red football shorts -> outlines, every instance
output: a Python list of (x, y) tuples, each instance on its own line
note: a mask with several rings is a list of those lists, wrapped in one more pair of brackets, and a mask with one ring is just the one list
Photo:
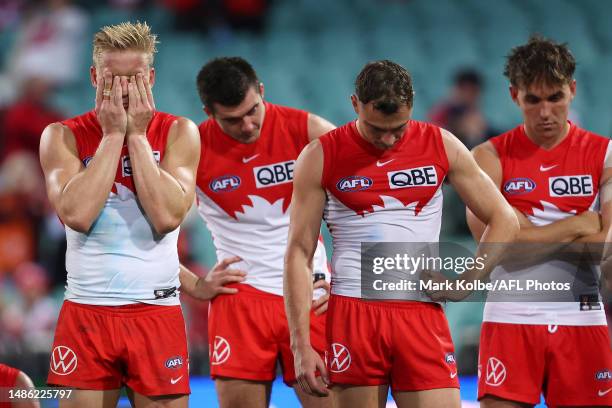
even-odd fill
[(331, 383), (361, 386), (390, 384), (394, 391), (418, 391), (443, 388), (459, 388), (453, 345), (446, 318), (441, 306), (435, 303), (400, 301), (373, 301), (336, 295), (332, 295), (330, 300), (327, 325), (328, 329), (327, 334), (328, 345), (326, 361)]
[[(280, 359), (284, 382), (291, 387), (296, 379), (287, 320), (284, 307), (283, 297), (265, 292), (245, 284), (227, 285), (239, 289), (237, 294), (218, 296), (211, 301), (209, 312), (209, 345), (211, 378), (222, 377), (258, 381), (272, 381), (276, 375), (276, 362)], [(323, 357), (325, 346), (325, 315), (317, 316), (311, 313), (311, 345)]]
[(73, 387), (90, 390), (103, 390), (118, 389), (124, 384), (136, 392), (146, 396), (157, 396), (190, 393), (189, 382), (187, 345), (184, 320), (180, 306), (162, 306), (143, 304), (134, 304), (122, 306), (104, 306), (88, 305), (65, 301), (59, 316), (51, 357), (48, 384)]
[(612, 354), (607, 326), (567, 326), (514, 324), (483, 322), (480, 340), (478, 398), (489, 395), (504, 399), (536, 405), (540, 400), (540, 393), (544, 394), (548, 406), (612, 406)]

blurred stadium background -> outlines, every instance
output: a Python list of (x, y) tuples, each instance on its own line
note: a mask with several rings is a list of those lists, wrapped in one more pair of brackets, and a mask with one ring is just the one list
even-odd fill
[[(242, 56), (253, 64), (265, 86), (268, 101), (310, 110), (340, 125), (355, 118), (349, 101), (354, 77), (366, 61), (385, 58), (401, 63), (413, 73), (416, 94), (413, 118), (432, 121), (451, 129), (470, 147), (521, 122), (520, 113), (510, 100), (503, 72), (504, 57), (510, 48), (526, 41), (529, 35), (535, 32), (569, 44), (577, 60), (578, 90), (571, 117), (585, 128), (608, 136), (612, 128), (612, 30), (609, 24), (612, 2), (597, 0), (229, 0), (48, 0), (44, 1), (4, 0), (0, 2), (0, 361), (23, 369), (42, 385), (48, 369), (48, 356), (65, 283), (63, 228), (47, 202), (37, 156), (39, 135), (47, 123), (76, 115), (93, 108), (94, 92), (89, 81), (92, 36), (99, 27), (128, 20), (148, 21), (161, 40), (156, 60), (157, 81), (154, 92), (158, 109), (189, 117), (198, 124), (205, 118), (195, 87), (195, 76), (204, 62), (216, 56)], [(455, 343), (465, 399), (474, 401), (478, 341), (482, 312), (482, 303), (449, 304), (447, 313)], [(195, 406), (214, 406), (212, 383), (202, 378), (208, 374), (207, 304), (183, 298), (184, 311), (188, 322)], [(211, 239), (199, 217), (192, 213), (183, 225), (180, 244), (181, 258), (203, 274), (216, 261)], [(462, 204), (451, 190), (446, 194), (443, 239), (474, 246), (466, 228)], [(277, 387), (272, 402), (280, 407), (297, 404), (288, 389)]]

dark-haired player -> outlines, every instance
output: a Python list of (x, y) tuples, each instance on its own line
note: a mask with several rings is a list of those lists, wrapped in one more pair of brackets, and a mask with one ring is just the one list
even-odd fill
[[(296, 165), (290, 234), (286, 257), (285, 285), (287, 310), (299, 383), (310, 393), (324, 395), (329, 392), (315, 380), (315, 370), (330, 374), (334, 402), (340, 407), (385, 407), (389, 385), (399, 407), (460, 407), (457, 370), (452, 357), (454, 350), (446, 319), (441, 306), (422, 297), (420, 301), (366, 301), (361, 298), (361, 241), (377, 241), (438, 242), (442, 211), (442, 181), (447, 177), (473, 211), (488, 222), (488, 231), (484, 241), (502, 242), (512, 239), (518, 225), (515, 215), (486, 175), (480, 170), (466, 148), (451, 133), (432, 125), (411, 120), (413, 93), (411, 76), (402, 66), (386, 60), (368, 63), (357, 77), (355, 94), (350, 97), (358, 118), (310, 143), (300, 156)], [(310, 300), (310, 266), (323, 215), (328, 224), (334, 241), (332, 292), (328, 314), (328, 332), (327, 369), (310, 344), (309, 316)], [(491, 261), (480, 271), (473, 269), (466, 272), (466, 278), (475, 279), (491, 270)], [(413, 183), (398, 182), (397, 172), (422, 175)], [(489, 261), (497, 258), (498, 254), (490, 253)]]
[[(199, 125), (202, 155), (197, 177), (198, 209), (213, 236), (219, 262), (205, 278), (199, 279), (183, 267), (181, 277), (182, 289), (200, 299), (212, 299), (209, 317), (209, 338), (211, 373), (215, 381), (221, 407), (265, 407), (269, 403), (271, 383), (276, 374), (276, 363), (280, 359), (285, 383), (291, 386), (296, 384), (282, 295), (283, 258), (287, 240), (294, 165), (300, 152), (309, 142), (334, 128), (332, 124), (311, 113), (270, 103), (264, 100), (264, 88), (250, 64), (242, 58), (217, 58), (204, 65), (197, 77), (198, 91), (209, 119)], [(312, 320), (313, 342), (320, 353), (324, 351), (325, 316), (328, 294), (324, 294), (312, 303)], [(315, 276), (328, 276), (327, 260), (323, 243), (318, 241), (310, 284)], [(295, 387), (302, 404), (307, 407), (326, 406), (327, 401), (311, 397)], [(318, 288), (329, 288), (327, 281), (323, 279), (314, 285)]]
[[(517, 242), (534, 243), (603, 242), (610, 225), (612, 204), (610, 181), (612, 174), (609, 139), (589, 132), (568, 121), (569, 107), (576, 93), (575, 60), (567, 46), (539, 37), (533, 37), (525, 44), (514, 48), (508, 56), (504, 73), (510, 81), (510, 96), (523, 113), (523, 124), (474, 148), (474, 157), (518, 214), (521, 226)], [(582, 291), (576, 301), (561, 302), (525, 301), (525, 294), (516, 292), (506, 302), (488, 301), (485, 307), (479, 354), (480, 373), (478, 394), (482, 407), (525, 407), (537, 404), (543, 392), (548, 406), (612, 406), (612, 355), (607, 325), (594, 272), (592, 281), (584, 280)], [(507, 270), (499, 266), (492, 273), (492, 279), (507, 279), (517, 275), (522, 279), (554, 279), (561, 282), (574, 282), (576, 266), (562, 260), (546, 258), (519, 270)], [(474, 237), (479, 240), (483, 231), (482, 217), (468, 212), (468, 220)]]

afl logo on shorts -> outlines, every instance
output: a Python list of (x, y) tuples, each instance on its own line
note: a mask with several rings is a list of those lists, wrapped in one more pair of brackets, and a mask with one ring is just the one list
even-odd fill
[(345, 371), (350, 367), (351, 361), (351, 356), (349, 351), (346, 346), (339, 343), (332, 343), (331, 346), (331, 353), (332, 351), (331, 360), (329, 363), (329, 368), (331, 372), (339, 373)]
[(210, 361), (211, 365), (218, 365), (222, 364), (227, 361), (231, 353), (231, 349), (228, 341), (224, 338), (220, 336), (215, 336), (214, 343), (210, 357)]
[(593, 181), (591, 175), (574, 175), (576, 176), (571, 176), (549, 177), (549, 192), (551, 197), (580, 196), (593, 196)]
[(168, 359), (165, 363), (166, 368), (173, 369), (177, 369), (183, 365), (183, 361), (182, 357), (178, 356), (176, 356)]
[(51, 356), (50, 370), (54, 373), (61, 376), (68, 375), (75, 371), (77, 367), (77, 357), (73, 350), (65, 346), (58, 346), (53, 349)]
[(485, 384), (492, 386), (499, 386), (505, 381), (506, 377), (506, 369), (503, 363), (498, 359), (494, 357), (490, 357), (487, 362)]
[(595, 378), (599, 381), (611, 381), (612, 379), (612, 371), (608, 369), (607, 369), (597, 372)]
[(226, 175), (215, 178), (211, 181), (209, 186), (212, 191), (216, 193), (220, 193), (229, 192), (235, 190), (240, 186), (241, 182), (240, 177), (233, 175)]
[(536, 188), (536, 183), (532, 179), (528, 178), (514, 178), (507, 181), (504, 186), (504, 192), (510, 195), (519, 195), (528, 193), (532, 191)]
[(341, 179), (336, 185), (339, 191), (346, 192), (353, 192), (365, 190), (371, 187), (373, 183), (372, 179), (368, 177), (362, 176), (349, 176)]
[(83, 159), (83, 163), (86, 168), (90, 162), (93, 158), (93, 156), (90, 156)]

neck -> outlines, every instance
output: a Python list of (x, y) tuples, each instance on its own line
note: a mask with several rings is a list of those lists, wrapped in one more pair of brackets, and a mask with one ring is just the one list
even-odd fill
[(565, 138), (569, 132), (570, 128), (570, 124), (566, 121), (563, 127), (559, 133), (553, 136), (547, 137), (542, 137), (536, 132), (528, 128), (526, 124), (523, 125), (526, 134), (529, 139), (534, 143), (543, 148), (548, 150), (553, 148), (560, 144)]

